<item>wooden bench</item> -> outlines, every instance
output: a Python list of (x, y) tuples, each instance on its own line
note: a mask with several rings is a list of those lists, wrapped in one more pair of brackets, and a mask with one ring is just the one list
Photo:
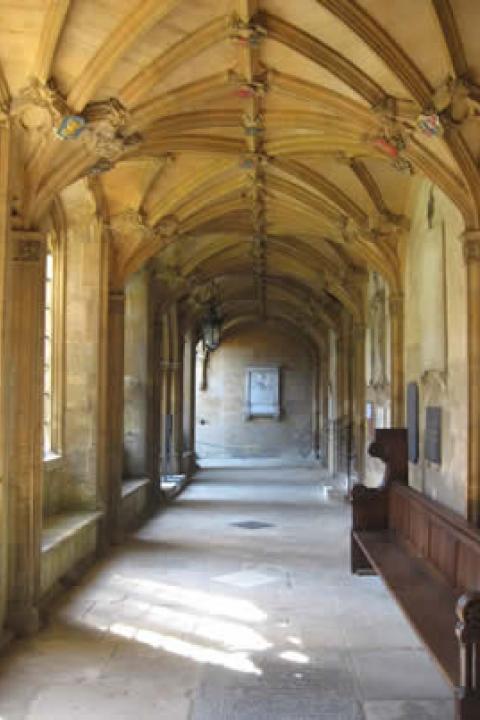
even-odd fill
[(354, 486), (352, 493), (353, 519), (351, 541), (352, 572), (359, 574), (379, 574), (414, 628), (454, 689), (456, 720), (480, 720), (480, 532), (460, 516), (407, 486), (406, 432), (402, 430), (378, 431), (370, 453), (386, 462), (386, 483), (379, 489), (370, 489), (362, 485)]

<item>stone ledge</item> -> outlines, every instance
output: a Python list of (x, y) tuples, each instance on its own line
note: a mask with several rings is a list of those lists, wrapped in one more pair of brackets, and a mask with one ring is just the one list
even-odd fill
[(125, 498), (144, 488), (150, 484), (150, 478), (139, 478), (141, 479), (124, 480), (122, 484), (122, 498)]
[(96, 556), (98, 540), (98, 525), (104, 514), (98, 511), (93, 512), (76, 512), (59, 514), (48, 518), (42, 533), (41, 552), (41, 597), (44, 598), (55, 592), (58, 583)]
[(43, 457), (43, 464), (44, 468), (47, 472), (55, 470), (63, 467), (64, 463), (64, 456), (51, 452)]
[(47, 553), (63, 542), (75, 536), (80, 530), (89, 525), (97, 522), (104, 514), (99, 511), (85, 511), (81, 512), (64, 513), (51, 516), (47, 519), (42, 530), (41, 549), (42, 554)]
[(130, 532), (140, 527), (147, 518), (153, 507), (152, 501), (153, 489), (151, 482), (148, 478), (136, 478), (138, 479), (125, 480), (122, 485), (122, 492), (120, 514), (120, 525), (124, 532)]

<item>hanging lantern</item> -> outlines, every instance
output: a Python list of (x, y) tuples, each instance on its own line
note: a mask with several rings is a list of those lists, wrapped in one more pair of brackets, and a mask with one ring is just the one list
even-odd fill
[(202, 331), (204, 344), (207, 349), (212, 352), (218, 348), (220, 344), (221, 324), (220, 318), (214, 305), (212, 304), (207, 315), (204, 318), (202, 322)]

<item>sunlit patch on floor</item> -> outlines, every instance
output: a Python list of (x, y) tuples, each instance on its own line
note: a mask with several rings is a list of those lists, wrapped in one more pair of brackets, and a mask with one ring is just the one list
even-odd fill
[(253, 603), (247, 600), (200, 591), (143, 579), (120, 575), (116, 575), (111, 579), (114, 583), (125, 587), (129, 594), (140, 594), (153, 599), (156, 603), (181, 605), (213, 615), (219, 615), (247, 622), (263, 622), (267, 619), (267, 615)]
[(111, 633), (149, 646), (155, 649), (159, 649), (201, 663), (206, 663), (223, 667), (238, 672), (260, 676), (262, 672), (245, 653), (228, 653), (213, 648), (197, 645), (175, 637), (144, 629), (139, 629), (120, 623), (115, 623), (110, 628)]
[(282, 578), (278, 575), (270, 575), (254, 570), (244, 570), (212, 578), (217, 582), (219, 582), (241, 588), (247, 589), (279, 581)]
[(310, 663), (310, 658), (306, 655), (302, 653), (293, 651), (286, 651), (279, 654), (280, 658), (289, 662), (300, 664), (306, 664)]

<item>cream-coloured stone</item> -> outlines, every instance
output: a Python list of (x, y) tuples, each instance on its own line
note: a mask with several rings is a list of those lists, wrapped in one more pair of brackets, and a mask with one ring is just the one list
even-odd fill
[[(411, 484), (465, 515), (467, 507), (467, 444), (468, 440), (467, 397), (467, 356), (466, 279), (465, 268), (462, 262), (462, 243), (463, 223), (459, 213), (444, 196), (435, 190), (436, 215), (435, 222), (442, 230), (437, 237), (443, 270), (433, 274), (430, 267), (426, 267), (418, 261), (429, 233), (427, 212), (431, 186), (424, 182), (413, 199), (412, 226), (407, 246), (405, 297), (405, 352), (406, 382), (418, 382), (420, 393), (420, 460), (417, 465), (409, 464)], [(442, 463), (441, 467), (429, 466), (424, 457), (425, 425), (426, 406), (442, 407)], [(429, 302), (418, 305), (424, 287), (433, 285), (441, 292), (446, 312)], [(444, 367), (425, 367), (426, 358), (438, 356), (438, 341), (444, 342)]]

